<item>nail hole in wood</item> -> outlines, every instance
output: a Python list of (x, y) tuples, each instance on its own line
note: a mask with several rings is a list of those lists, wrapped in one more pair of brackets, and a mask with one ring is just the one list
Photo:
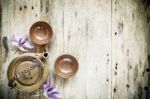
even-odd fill
[(150, 68), (148, 68), (147, 67), (146, 72), (150, 72)]
[(128, 84), (125, 86), (128, 88), (131, 86)]
[(116, 63), (115, 69), (117, 70), (118, 63)]
[(21, 5), (19, 9), (21, 12), (22, 8)]
[(130, 66), (130, 69), (132, 69), (132, 66)]
[(107, 77), (107, 82), (109, 82), (109, 79)]
[(114, 88), (114, 93), (116, 93), (116, 88)]
[(32, 7), (32, 11), (34, 9), (33, 5)]
[(109, 59), (107, 59), (107, 62), (109, 62)]
[(107, 64), (109, 64), (109, 57), (107, 60)]
[(145, 91), (148, 91), (149, 88), (146, 86), (144, 88)]
[(25, 4), (24, 6), (25, 10), (27, 7)]

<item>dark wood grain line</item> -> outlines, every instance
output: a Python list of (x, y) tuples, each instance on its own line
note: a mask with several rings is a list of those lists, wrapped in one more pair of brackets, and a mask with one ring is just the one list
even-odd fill
[[(3, 89), (2, 88), (2, 58), (0, 58), (0, 94), (0, 98), (3, 99), (4, 97)], [(3, 41), (1, 40), (2, 32), (2, 3), (1, 5), (2, 1), (3, 0), (0, 0), (0, 41)], [(2, 56), (2, 43), (0, 43), (0, 57)]]

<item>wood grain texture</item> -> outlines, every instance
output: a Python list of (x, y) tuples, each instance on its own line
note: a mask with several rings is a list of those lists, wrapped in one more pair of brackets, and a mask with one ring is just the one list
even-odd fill
[(147, 22), (147, 19), (144, 13), (145, 13), (144, 5), (139, 1), (128, 1), (116, 0), (112, 2), (112, 99), (150, 99), (145, 97), (147, 93), (144, 89), (145, 85), (147, 85), (147, 75), (145, 71), (146, 67), (148, 66), (147, 62), (147, 58), (149, 42), (149, 26)]
[[(12, 59), (20, 54), (19, 52), (15, 53), (11, 44), (11, 40), (13, 33), (25, 34), (29, 35), (29, 30), (32, 24), (40, 20), (48, 22), (52, 27), (53, 31), (53, 35), (51, 43), (47, 46), (47, 50), (50, 54), (48, 61), (49, 63), (49, 69), (51, 80), (58, 88), (63, 99), (149, 99), (148, 91), (145, 90), (149, 84), (148, 73), (145, 71), (148, 66), (147, 58), (149, 51), (150, 53), (149, 47), (150, 39), (149, 19), (150, 15), (148, 9), (150, 8), (147, 4), (148, 0), (79, 0), (1, 0), (0, 9), (1, 9), (0, 18), (1, 22), (0, 31), (0, 38), (7, 36), (9, 41), (8, 43), (10, 50), (7, 58), (5, 63), (4, 61), (5, 51), (1, 44), (0, 47), (1, 57), (0, 64), (0, 99), (47, 99), (44, 96), (34, 97), (30, 95), (32, 93), (25, 93), (19, 92), (15, 90), (10, 90), (7, 85), (8, 81), (6, 76), (7, 70), (9, 64)], [(54, 65), (56, 58), (63, 54), (70, 54), (74, 56), (78, 59), (79, 65), (79, 70), (77, 74), (73, 77), (69, 79), (63, 79), (57, 76), (54, 71)]]

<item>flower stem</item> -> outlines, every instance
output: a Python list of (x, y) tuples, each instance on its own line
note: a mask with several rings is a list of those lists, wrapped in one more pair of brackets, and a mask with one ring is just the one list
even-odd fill
[(30, 96), (40, 96), (44, 94), (42, 93), (38, 93), (40, 94), (34, 94)]

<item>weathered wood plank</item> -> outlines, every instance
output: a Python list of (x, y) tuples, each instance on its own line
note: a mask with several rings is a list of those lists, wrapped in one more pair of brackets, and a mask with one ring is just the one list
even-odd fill
[(147, 38), (148, 36), (149, 38), (149, 30), (145, 15), (144, 7), (141, 2), (137, 0), (138, 1), (117, 0), (113, 0), (112, 5), (112, 99), (145, 99), (146, 94), (145, 96), (146, 91), (144, 89), (145, 85), (147, 85), (147, 75), (145, 72), (145, 70), (147, 66), (147, 58), (149, 42)]
[[(2, 43), (0, 43), (0, 58), (1, 56), (0, 63), (0, 93), (1, 91), (0, 96), (2, 98), (4, 98), (4, 96), (2, 88), (3, 84), (2, 83), (2, 60), (3, 62), (2, 55)], [(2, 34), (2, 3), (0, 1), (0, 41), (2, 40), (2, 36), (1, 38)]]
[(80, 1), (82, 0), (71, 1), (67, 0), (61, 1), (61, 2), (57, 0), (53, 1), (52, 0), (50, 1), (52, 8), (51, 6), (50, 13), (52, 14), (50, 20), (51, 25), (52, 23), (54, 33), (53, 38), (52, 44), (52, 48), (50, 50), (50, 66), (53, 66), (53, 64), (58, 56), (64, 53), (68, 53), (74, 55), (78, 60), (80, 65), (79, 70), (79, 71), (75, 77), (66, 80), (60, 78), (54, 75), (54, 79), (56, 77), (56, 81), (54, 81), (60, 90), (61, 93), (63, 97), (63, 99), (101, 99), (99, 98), (106, 99), (110, 99), (111, 97), (111, 63), (110, 65), (111, 58), (110, 60), (111, 54), (111, 23), (110, 25), (111, 19), (111, 7), (110, 9), (111, 4), (110, 0), (101, 1), (91, 0), (88, 1), (84, 0)]
[[(29, 93), (22, 93), (14, 90), (12, 91), (8, 88), (7, 83), (8, 83), (6, 74), (8, 66), (11, 60), (20, 53), (13, 53), (15, 52), (12, 48), (10, 40), (14, 32), (22, 34), (28, 34), (31, 25), (35, 22), (41, 20), (48, 22), (52, 27), (53, 31), (53, 35), (51, 43), (47, 46), (47, 50), (50, 54), (48, 62), (49, 62), (49, 67), (50, 75), (52, 82), (56, 84), (61, 94), (63, 99), (143, 99), (148, 98), (145, 93), (144, 88), (147, 84), (147, 75), (145, 71), (146, 67), (148, 66), (147, 61), (147, 55), (149, 52), (148, 45), (150, 40), (149, 37), (149, 24), (146, 18), (145, 13), (145, 3), (140, 2), (140, 0), (133, 0), (129, 1), (125, 0), (75, 0), (73, 1), (69, 0), (1, 0), (2, 10), (2, 17), (0, 33), (0, 38), (7, 36), (9, 41), (9, 45), (10, 51), (5, 63), (3, 58), (0, 60), (1, 64), (0, 71), (1, 75), (0, 82), (0, 92), (1, 90), (0, 98), (5, 99), (47, 99), (43, 96), (36, 97), (32, 97)], [(57, 57), (65, 53), (74, 55), (78, 59), (79, 63), (79, 70), (75, 77), (68, 79), (63, 79), (55, 75), (54, 68), (54, 64)], [(5, 57), (5, 51), (0, 44), (1, 57)]]
[[(7, 69), (9, 64), (12, 59), (18, 55), (19, 55), (19, 53), (15, 53), (15, 50), (13, 50), (11, 45), (11, 40), (13, 33), (23, 34), (27, 34), (28, 35), (30, 27), (32, 24), (40, 19), (39, 10), (40, 12), (40, 3), (38, 1), (32, 0), (28, 1), (24, 0), (20, 1), (21, 0), (3, 0), (2, 3), (2, 36), (7, 36), (9, 41), (10, 53), (9, 52), (7, 60), (4, 64), (3, 62), (2, 69), (3, 73), (2, 75), (3, 83), (4, 99), (16, 99), (14, 98), (21, 99), (31, 99), (29, 98), (35, 99), (32, 97), (31, 97), (29, 93), (24, 93), (13, 90), (15, 91), (13, 91), (9, 89), (7, 83), (8, 83), (7, 76)], [(4, 53), (4, 49), (2, 52)], [(34, 98), (36, 99), (39, 97)]]

